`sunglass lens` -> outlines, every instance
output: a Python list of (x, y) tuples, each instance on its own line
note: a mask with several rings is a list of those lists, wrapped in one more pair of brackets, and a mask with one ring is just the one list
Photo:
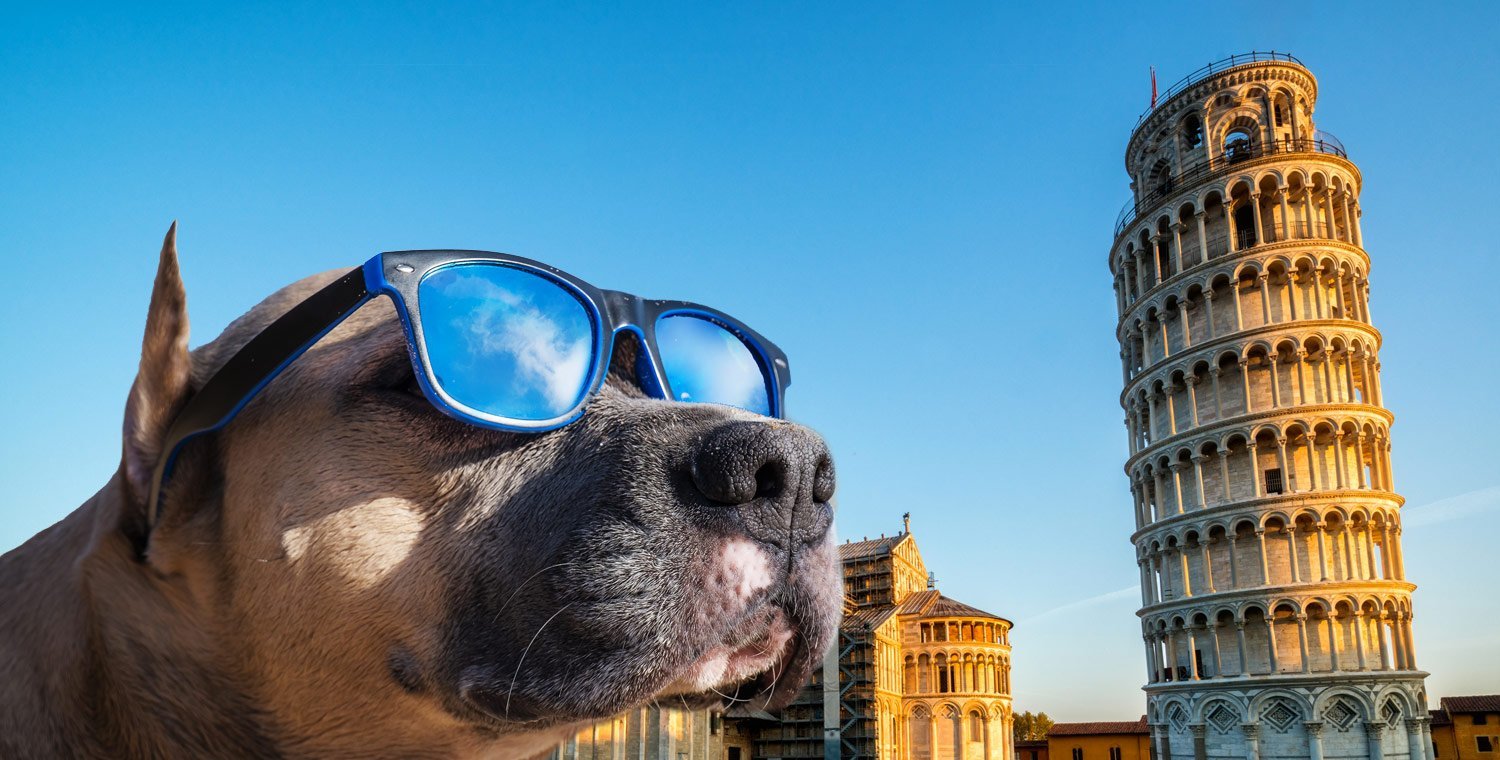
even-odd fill
[(510, 420), (545, 421), (561, 417), (579, 405), (588, 390), (597, 349), (592, 313), (569, 288), (541, 274), (501, 264), (478, 262), (443, 267), (423, 278), (418, 290), (419, 313), (429, 365), (438, 387), (455, 402), (474, 411)]
[(723, 404), (738, 407), (763, 415), (771, 415), (767, 376), (757, 356), (741, 338), (716, 322), (695, 315), (678, 313), (661, 316), (655, 325), (656, 343), (671, 394), (675, 400)]

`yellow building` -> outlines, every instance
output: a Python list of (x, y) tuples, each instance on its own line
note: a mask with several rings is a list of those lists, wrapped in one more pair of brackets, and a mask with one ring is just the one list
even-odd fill
[(1432, 752), (1435, 760), (1500, 760), (1500, 694), (1492, 695), (1447, 697), (1440, 700), (1441, 709), (1431, 711)]
[(889, 760), (1009, 760), (1014, 756), (1010, 686), (1010, 621), (944, 596), (934, 587), (906, 520), (901, 533), (840, 545), (847, 605), (836, 652), (826, 659), (823, 671), (782, 713), (730, 721), (734, 737), (747, 737), (750, 751), (743, 760), (838, 757)]
[(1053, 725), (1048, 735), (1045, 756), (1053, 760), (1152, 760), (1150, 728), (1143, 715), (1140, 720), (1131, 722), (1105, 722), (1059, 723)]

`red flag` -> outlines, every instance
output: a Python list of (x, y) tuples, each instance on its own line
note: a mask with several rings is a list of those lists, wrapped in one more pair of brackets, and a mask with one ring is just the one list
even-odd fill
[(1154, 66), (1150, 67), (1151, 85), (1151, 108), (1155, 107), (1157, 103), (1158, 95), (1156, 76)]

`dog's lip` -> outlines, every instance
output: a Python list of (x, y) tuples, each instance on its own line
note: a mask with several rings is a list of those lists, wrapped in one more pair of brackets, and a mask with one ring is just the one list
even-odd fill
[(467, 706), (495, 722), (516, 726), (542, 722), (544, 716), (523, 696), (514, 694), (512, 689), (495, 689), (493, 681), (480, 672), (466, 673), (460, 680), (457, 691), (460, 699)]

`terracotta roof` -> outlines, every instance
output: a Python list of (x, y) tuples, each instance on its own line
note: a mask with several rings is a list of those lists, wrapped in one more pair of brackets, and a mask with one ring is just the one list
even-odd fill
[(908, 534), (900, 533), (893, 536), (874, 539), (867, 539), (855, 542), (847, 542), (839, 545), (839, 557), (841, 562), (846, 562), (851, 560), (888, 555), (893, 547)]
[(1057, 723), (1052, 726), (1049, 732), (1049, 738), (1055, 736), (1080, 736), (1122, 734), (1149, 734), (1150, 731), (1144, 715), (1138, 721), (1116, 721), (1069, 723)]
[(1500, 694), (1486, 695), (1445, 697), (1440, 700), (1440, 704), (1443, 710), (1449, 713), (1500, 713)]
[(845, 615), (841, 623), (842, 628), (861, 629), (866, 628), (873, 630), (897, 612), (894, 607), (885, 606), (859, 610)]
[(930, 589), (909, 594), (896, 609), (900, 615), (921, 615), (928, 605), (941, 595), (938, 591)]
[(911, 594), (902, 602), (898, 609), (900, 615), (915, 615), (923, 617), (984, 617), (1003, 621), (1009, 624), (1009, 620), (944, 596), (938, 591), (929, 589)]
[(1430, 710), (1429, 713), (1432, 727), (1452, 725), (1452, 722), (1447, 712), (1443, 710)]

